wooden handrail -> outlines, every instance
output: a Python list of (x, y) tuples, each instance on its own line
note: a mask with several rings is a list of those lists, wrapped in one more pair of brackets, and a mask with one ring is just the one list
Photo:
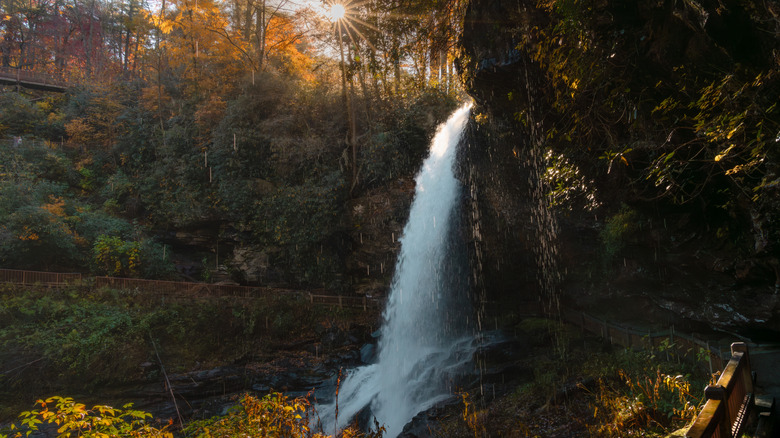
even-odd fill
[(701, 412), (687, 433), (685, 437), (698, 438), (706, 438), (715, 437), (728, 438), (740, 436), (754, 407), (754, 390), (752, 373), (747, 345), (741, 341), (731, 345), (732, 356), (715, 385), (711, 385), (704, 389), (707, 400)]

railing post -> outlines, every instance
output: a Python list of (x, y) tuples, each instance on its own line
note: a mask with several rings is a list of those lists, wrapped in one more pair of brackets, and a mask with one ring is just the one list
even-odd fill
[(626, 349), (630, 350), (631, 348), (632, 341), (631, 336), (632, 336), (629, 330), (628, 329), (624, 329), (626, 335), (627, 345), (626, 344)]
[(732, 418), (729, 411), (726, 389), (720, 385), (709, 385), (704, 389), (705, 397), (709, 400), (719, 400), (723, 411), (723, 417), (718, 423), (719, 436), (725, 438), (732, 438), (731, 423), (730, 419)]
[(732, 356), (736, 353), (743, 353), (744, 366), (742, 368), (742, 374), (741, 378), (743, 379), (746, 393), (754, 393), (752, 374), (752, 368), (750, 362), (748, 348), (747, 344), (743, 342), (736, 342), (731, 344), (731, 348)]

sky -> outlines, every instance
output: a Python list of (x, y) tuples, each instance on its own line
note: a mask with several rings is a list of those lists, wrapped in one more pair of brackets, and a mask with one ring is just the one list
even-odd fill
[[(284, 3), (282, 10), (289, 12), (293, 12), (303, 8), (309, 7), (324, 14), (326, 8), (325, 8), (323, 0), (267, 0), (267, 4), (270, 6), (277, 5), (281, 3)], [(162, 0), (148, 0), (149, 7), (153, 10), (158, 10)]]

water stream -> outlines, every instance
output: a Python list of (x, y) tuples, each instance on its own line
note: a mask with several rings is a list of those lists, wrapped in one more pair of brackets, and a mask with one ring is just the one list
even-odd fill
[(395, 438), (415, 415), (452, 396), (454, 391), (453, 382), (473, 357), (474, 341), (469, 323), (470, 307), (467, 282), (468, 273), (465, 244), (459, 236), (457, 207), (462, 196), (462, 186), (455, 176), (454, 168), (457, 151), (469, 115), (470, 105), (465, 105), (454, 113), (439, 129), (430, 147), (430, 153), (416, 179), (416, 192), (401, 240), (401, 248), (384, 315), (376, 363), (350, 371), (341, 382), (337, 400), (327, 406), (318, 407), (326, 434), (334, 433), (349, 424), (355, 416), (368, 410), (386, 430), (386, 437)]

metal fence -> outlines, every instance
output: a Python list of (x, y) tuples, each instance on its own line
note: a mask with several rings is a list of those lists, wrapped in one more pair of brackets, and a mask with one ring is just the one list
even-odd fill
[(0, 283), (11, 283), (25, 285), (39, 285), (51, 287), (62, 286), (80, 283), (82, 280), (82, 274), (78, 273), (60, 273), (20, 270), (0, 269)]
[(381, 304), (378, 300), (364, 297), (333, 295), (315, 294), (309, 293), (310, 303), (315, 304), (334, 306), (341, 308), (349, 307), (352, 308), (361, 308), (365, 311), (371, 308), (371, 309), (378, 308)]
[[(122, 291), (132, 291), (156, 297), (179, 297), (184, 298), (217, 297), (254, 298), (271, 294), (287, 293), (292, 291), (288, 289), (188, 282), (98, 276), (86, 281), (96, 288), (104, 288)], [(84, 284), (85, 280), (80, 273), (59, 273), (49, 272), (0, 269), (0, 283), (9, 283), (29, 286), (38, 285), (49, 287), (62, 287), (75, 284)], [(365, 310), (377, 308), (382, 304), (377, 300), (365, 297), (345, 296), (309, 293), (309, 301), (313, 304), (355, 308), (361, 308)]]
[[(657, 332), (644, 332), (594, 317), (585, 313), (565, 309), (561, 315), (564, 321), (579, 327), (584, 331), (600, 336), (615, 344), (632, 349), (659, 349), (665, 351), (668, 356), (703, 362), (709, 369), (710, 373), (724, 368), (730, 357), (728, 349), (723, 349), (718, 345), (711, 345), (706, 341), (678, 332), (672, 327), (668, 330)], [(122, 290), (132, 290), (164, 296), (186, 296), (190, 297), (205, 296), (256, 297), (263, 294), (281, 292), (287, 290), (231, 285), (108, 277), (94, 277), (94, 287)], [(0, 282), (27, 285), (41, 285), (50, 287), (63, 286), (82, 282), (82, 273), (62, 273), (0, 269)], [(309, 301), (313, 304), (357, 308), (365, 310), (379, 308), (383, 304), (378, 300), (366, 297), (334, 295), (328, 295), (320, 293), (309, 293)], [(541, 307), (528, 302), (527, 311), (541, 314)]]
[(584, 331), (600, 336), (611, 343), (635, 350), (648, 349), (660, 350), (668, 355), (668, 359), (677, 358), (699, 362), (708, 368), (710, 373), (723, 369), (728, 360), (729, 350), (717, 345), (712, 345), (707, 341), (685, 334), (677, 332), (672, 325), (668, 330), (658, 331), (642, 331), (627, 327), (594, 317), (583, 312), (564, 310), (563, 317), (565, 321), (579, 327)]
[(94, 277), (94, 287), (99, 288), (107, 288), (121, 290), (136, 290), (157, 295), (218, 296), (245, 297), (257, 296), (264, 289), (260, 288), (232, 285), (211, 284), (207, 283), (169, 281), (137, 279), (133, 278), (102, 277)]
[(57, 89), (64, 89), (68, 87), (69, 83), (61, 78), (48, 74), (15, 68), (1, 67), (0, 70), (0, 79), (7, 83), (18, 83)]

